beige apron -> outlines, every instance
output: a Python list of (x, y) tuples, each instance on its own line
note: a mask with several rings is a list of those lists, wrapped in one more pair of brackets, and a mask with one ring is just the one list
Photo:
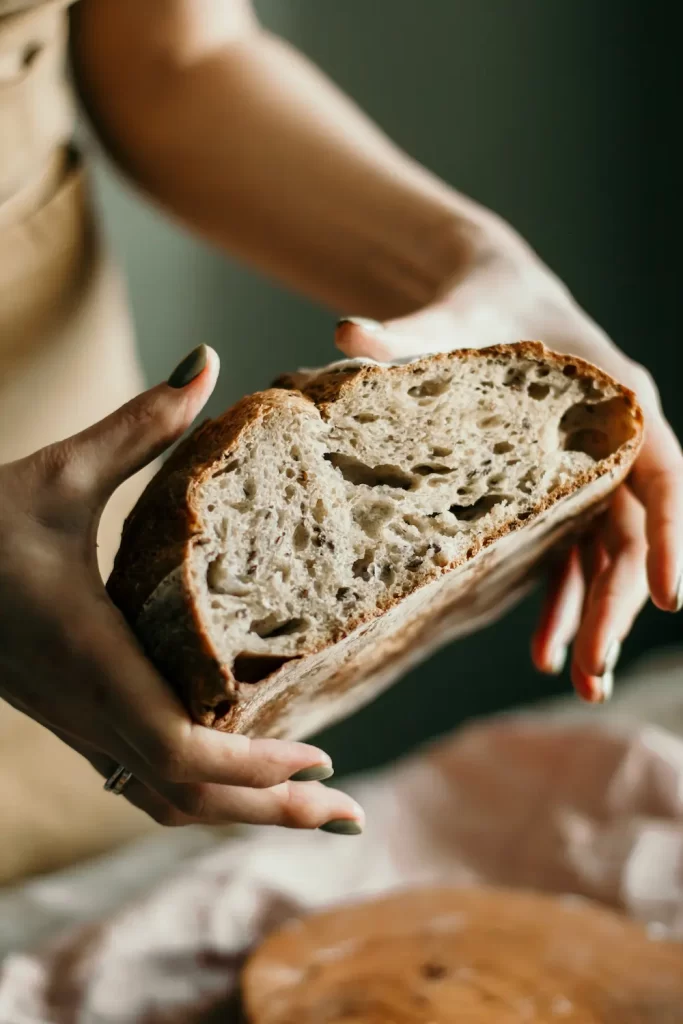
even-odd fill
[[(68, 22), (65, 0), (0, 0), (0, 463), (13, 460), (85, 427), (119, 406), (143, 388), (123, 288), (102, 247), (96, 230), (81, 159), (69, 146), (75, 116), (64, 70)], [(48, 870), (104, 850), (152, 826), (151, 821), (124, 801), (103, 792), (101, 779), (85, 761), (41, 727), (0, 701), (0, 884), (25, 874)], [(100, 540), (101, 569), (108, 573), (123, 519), (142, 481), (130, 481), (115, 495), (103, 518)]]

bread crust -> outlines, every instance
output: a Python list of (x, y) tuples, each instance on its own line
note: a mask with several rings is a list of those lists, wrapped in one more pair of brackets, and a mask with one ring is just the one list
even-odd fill
[(324, 1020), (372, 1020), (373, 1024), (422, 1024), (458, 1022), (489, 1024), (526, 1020), (549, 1021), (670, 1024), (679, 1019), (683, 997), (683, 947), (672, 941), (652, 941), (643, 926), (587, 900), (497, 889), (444, 887), (408, 890), (345, 905), (291, 921), (265, 939), (248, 960), (242, 976), (242, 998), (248, 1024), (309, 1024)]
[[(228, 667), (221, 664), (202, 619), (190, 565), (193, 545), (201, 543), (204, 530), (200, 512), (201, 486), (231, 457), (247, 434), (280, 408), (296, 406), (327, 419), (335, 402), (345, 397), (366, 378), (388, 372), (382, 364), (338, 364), (324, 372), (279, 378), (278, 387), (244, 398), (223, 415), (202, 425), (175, 450), (145, 491), (124, 524), (121, 544), (108, 585), (109, 594), (134, 631), (146, 602), (165, 581), (174, 594), (164, 610), (173, 620), (173, 645), (154, 658), (184, 698), (194, 718), (204, 725), (250, 734), (282, 736), (306, 734), (363, 704), (442, 641), (469, 631), (462, 623), (469, 616), (477, 626), (497, 616), (528, 584), (537, 565), (551, 546), (583, 529), (613, 489), (625, 478), (642, 442), (643, 417), (634, 394), (594, 366), (576, 357), (553, 353), (538, 341), (478, 349), (467, 349), (426, 357), (430, 364), (494, 358), (544, 360), (604, 387), (617, 388), (633, 421), (634, 435), (609, 457), (582, 474), (573, 485), (558, 487), (534, 507), (526, 523), (509, 522), (472, 544), (465, 557), (442, 568), (435, 567), (416, 589), (432, 587), (447, 575), (458, 574), (459, 587), (447, 586), (428, 601), (414, 600), (415, 595), (389, 598), (372, 613), (349, 623), (344, 633), (283, 667), (256, 686), (239, 684)], [(563, 522), (552, 524), (554, 534), (537, 530), (533, 548), (515, 555), (514, 566), (486, 556), (519, 526), (527, 537), (559, 500), (579, 492), (590, 500), (574, 502)], [(320, 714), (288, 714), (288, 706), (299, 700), (314, 676)], [(372, 629), (374, 621), (411, 602), (412, 615), (398, 616), (395, 634)], [(422, 360), (391, 368), (392, 373), (409, 376), (426, 361)], [(330, 652), (336, 652), (326, 667), (318, 663)], [(358, 644), (347, 642), (356, 634)]]

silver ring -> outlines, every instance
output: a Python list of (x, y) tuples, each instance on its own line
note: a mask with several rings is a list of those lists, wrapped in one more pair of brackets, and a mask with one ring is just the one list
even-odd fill
[(104, 784), (105, 791), (110, 792), (115, 795), (120, 795), (133, 777), (132, 773), (123, 766), (119, 764), (108, 778)]

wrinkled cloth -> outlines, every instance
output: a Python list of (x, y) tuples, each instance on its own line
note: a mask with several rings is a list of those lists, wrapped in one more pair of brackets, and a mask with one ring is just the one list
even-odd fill
[(367, 810), (368, 827), (360, 838), (275, 830), (251, 830), (234, 839), (201, 829), (179, 833), (167, 840), (148, 840), (81, 870), (38, 880), (0, 899), (0, 940), (9, 941), (2, 927), (15, 930), (15, 946), (71, 924), (38, 953), (14, 951), (6, 957), (0, 977), (0, 1021), (4, 1024), (107, 1024), (236, 1021), (235, 996), (243, 958), (265, 933), (293, 914), (405, 885), (488, 883), (586, 896), (619, 909), (646, 923), (654, 934), (683, 939), (683, 656), (673, 655), (645, 668), (608, 711), (563, 704), (473, 725), (392, 769), (357, 780), (348, 788)]

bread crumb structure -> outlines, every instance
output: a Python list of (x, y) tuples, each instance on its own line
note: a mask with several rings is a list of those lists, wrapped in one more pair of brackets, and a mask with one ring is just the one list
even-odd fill
[[(484, 606), (474, 584), (492, 574), (498, 581), (498, 605), (525, 578), (554, 538), (604, 498), (626, 473), (642, 439), (642, 417), (632, 394), (587, 363), (554, 354), (535, 342), (429, 357), (396, 367), (352, 363), (282, 381), (283, 387), (248, 398), (183, 444), (152, 484), (128, 521), (109, 589), (158, 665), (179, 686), (198, 720), (223, 728), (274, 735), (304, 734), (351, 710), (387, 684), (384, 678), (364, 687), (365, 678), (378, 671), (369, 646), (379, 644), (397, 667), (402, 642), (434, 646), (433, 621), (452, 612), (476, 624)], [(527, 542), (501, 548), (501, 558), (485, 560), (509, 536), (520, 529)], [(519, 558), (516, 566), (500, 569), (502, 556)], [(443, 639), (459, 632), (443, 625)]]

